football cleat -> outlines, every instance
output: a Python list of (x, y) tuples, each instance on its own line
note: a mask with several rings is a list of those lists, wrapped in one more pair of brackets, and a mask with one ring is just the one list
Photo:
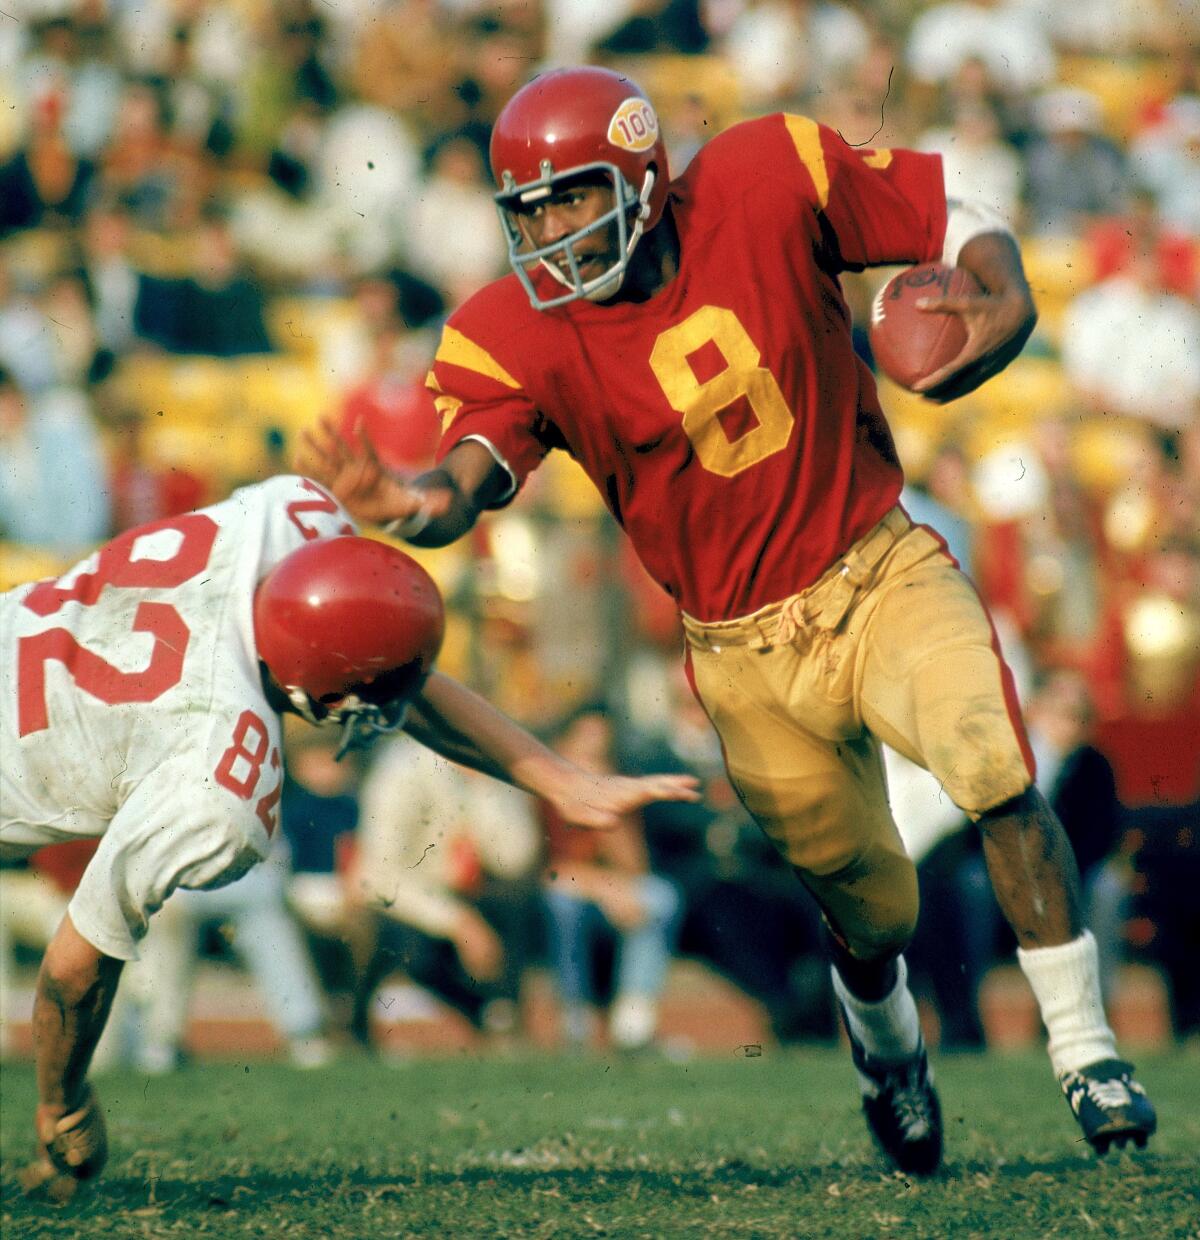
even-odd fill
[(1121, 1060), (1106, 1059), (1079, 1070), (1065, 1073), (1060, 1077), (1060, 1083), (1067, 1101), (1087, 1140), (1101, 1157), (1114, 1145), (1123, 1148), (1131, 1141), (1137, 1148), (1144, 1148), (1157, 1126), (1156, 1114), (1143, 1086), (1133, 1078), (1133, 1066)]
[(921, 1039), (913, 1056), (900, 1063), (886, 1063), (870, 1057), (850, 1032), (853, 1061), (859, 1074), (864, 1114), (877, 1144), (902, 1172), (926, 1177), (936, 1172), (941, 1162), (943, 1146), (943, 1127), (939, 1099), (933, 1084), (924, 1043)]

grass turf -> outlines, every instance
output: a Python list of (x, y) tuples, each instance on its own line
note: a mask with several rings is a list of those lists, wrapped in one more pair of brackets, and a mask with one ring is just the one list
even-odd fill
[(831, 1051), (767, 1054), (673, 1064), (656, 1060), (462, 1057), (393, 1065), (352, 1059), (309, 1074), (271, 1063), (211, 1063), (152, 1080), (126, 1072), (100, 1081), (113, 1152), (105, 1175), (65, 1207), (23, 1198), (15, 1174), (29, 1154), (34, 1083), (28, 1065), (8, 1064), (0, 1077), (0, 1233), (6, 1239), (115, 1240), (194, 1236), (353, 1240), (375, 1237), (894, 1237), (1132, 1237), (1148, 1240), (1200, 1237), (1200, 1057), (1195, 1051), (1141, 1056), (1138, 1072), (1159, 1108), (1160, 1132), (1147, 1154), (1115, 1154), (1099, 1163), (1083, 1143), (1039, 1053), (937, 1059), (948, 1132), (946, 1169), (932, 1181), (912, 1181), (889, 1171), (871, 1146), (859, 1111), (847, 1055)]

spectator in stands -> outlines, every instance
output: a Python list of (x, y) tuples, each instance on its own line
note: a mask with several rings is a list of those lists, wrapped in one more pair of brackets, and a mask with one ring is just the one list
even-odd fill
[(594, 45), (593, 51), (602, 56), (612, 57), (653, 54), (696, 54), (704, 52), (708, 45), (708, 36), (701, 18), (699, 0), (632, 0), (629, 14), (624, 21)]
[(468, 54), (454, 27), (446, 21), (445, 8), (436, 0), (388, 0), (360, 30), (350, 60), (347, 79), (360, 99), (411, 119), (424, 139), (432, 138), (441, 131), (459, 126), (467, 119), (467, 110), (461, 97), (452, 89), (464, 74)]
[[(255, 270), (268, 279), (316, 293), (341, 290), (344, 280), (343, 221), (339, 213), (319, 198), (316, 162), (324, 140), (327, 116), (310, 101), (300, 101), (286, 121), (266, 161), (267, 179), (252, 182), (237, 193), (231, 206), (231, 224), (238, 244)], [(279, 245), (280, 236), (287, 236), (288, 245)]]
[(210, 203), (197, 236), (192, 274), (179, 278), (144, 277), (134, 314), (138, 335), (173, 353), (229, 357), (272, 351), (265, 323), (263, 290), (243, 271), (224, 207)]
[(100, 181), (105, 197), (119, 200), (130, 211), (138, 227), (164, 231), (172, 222), (173, 201), (177, 188), (163, 102), (158, 92), (147, 82), (130, 81), (126, 84), (121, 97), (112, 137), (100, 154)]
[(1121, 655), (1117, 596), (1110, 576), (1111, 558), (1097, 503), (1078, 481), (1072, 468), (1070, 426), (1050, 417), (1037, 424), (1029, 441), (1013, 444), (982, 462), (975, 475), (984, 515), (976, 542), (976, 581), (997, 616), (1014, 625), (1038, 665), (1071, 665), (1087, 676), (1104, 710), (1112, 712), (1120, 702)]
[(147, 459), (144, 434), (145, 420), (143, 415), (131, 408), (122, 408), (108, 418), (108, 474), (112, 503), (111, 535), (152, 521), (186, 512), (210, 502), (206, 480), (183, 466), (158, 467)]
[[(1200, 904), (1195, 897), (1200, 885), (1200, 795), (1185, 803), (1145, 805), (1132, 811), (1126, 820), (1133, 847), (1132, 862), (1136, 877), (1131, 932), (1140, 954), (1160, 967), (1167, 985), (1171, 1026), (1176, 1037), (1194, 1039), (1200, 1032), (1200, 970), (1196, 969), (1195, 945), (1200, 939)], [(1200, 770), (1193, 788), (1200, 794)]]
[(226, 887), (209, 890), (177, 889), (158, 912), (139, 947), (140, 957), (125, 966), (112, 1013), (97, 1048), (94, 1064), (100, 1070), (129, 1060), (143, 1073), (160, 1074), (172, 1071), (183, 1063), (188, 1015), (203, 930), (214, 925), (222, 929), (227, 943), (252, 974), (275, 1026), (285, 1040), (292, 1064), (305, 1070), (329, 1063), (336, 1051), (326, 1035), (327, 1017), (325, 1001), (298, 925), (286, 902), (287, 861), (283, 850), (277, 847), (268, 860)]
[(84, 393), (66, 388), (56, 388), (30, 399), (5, 371), (0, 369), (0, 536), (67, 557), (85, 552), (105, 538), (110, 526), (110, 499), (99, 438)]
[(289, 852), (288, 902), (307, 932), (310, 951), (330, 1001), (344, 998), (346, 1010), (338, 1013), (338, 1027), (351, 1028), (353, 1003), (374, 946), (374, 930), (366, 926), (350, 890), (348, 876), (353, 860), (359, 811), (358, 795), (359, 765), (349, 754), (340, 762), (336, 759), (337, 741), (314, 729), (285, 730), (285, 774), (280, 810), (281, 830)]
[(766, 112), (780, 108), (794, 110), (797, 102), (830, 88), (846, 69), (866, 55), (871, 37), (865, 18), (845, 5), (807, 0), (738, 0), (726, 5), (715, 23), (710, 12), (706, 23), (711, 35), (719, 35), (718, 45), (738, 78), (743, 103), (748, 110)]
[(18, 1018), (16, 953), (19, 945), (40, 955), (51, 941), (66, 909), (69, 896), (50, 877), (28, 861), (0, 865), (0, 1060), (6, 1059), (17, 1051), (14, 1028)]
[(669, 723), (661, 738), (649, 739), (628, 754), (630, 768), (695, 774), (702, 782), (704, 801), (664, 812), (664, 805), (642, 811), (652, 871), (674, 882), (683, 901), (678, 947), (681, 953), (703, 960), (764, 1006), (772, 1033), (780, 1043), (830, 1039), (836, 1035), (836, 1016), (828, 969), (820, 945), (820, 916), (817, 907), (737, 800), (723, 767), (717, 735), (682, 674), (671, 665)]
[(340, 432), (351, 440), (361, 433), (365, 435), (389, 470), (411, 477), (431, 467), (441, 429), (432, 394), (423, 383), (434, 344), (422, 333), (409, 333), (399, 324), (387, 324), (377, 328), (368, 370), (345, 395), (342, 402)]
[(57, 81), (47, 84), (32, 102), (30, 130), (25, 144), (0, 167), (0, 240), (22, 230), (38, 228), (68, 228), (82, 220), (95, 175), (95, 168), (89, 160), (79, 158), (71, 149), (63, 133), (64, 89)]
[(1131, 167), (1136, 177), (1156, 194), (1163, 219), (1167, 224), (1195, 238), (1200, 237), (1200, 95), (1180, 95), (1168, 105), (1161, 122), (1136, 137), (1131, 148)]
[(1072, 845), (1080, 871), (1087, 920), (1098, 943), (1102, 988), (1111, 996), (1119, 963), (1123, 957), (1122, 940), (1123, 925), (1128, 915), (1129, 880), (1126, 866), (1115, 856), (1120, 839), (1122, 807), (1118, 800), (1114, 770), (1106, 755), (1093, 744), (1095, 708), (1087, 679), (1072, 667), (1053, 667), (1043, 673), (1025, 709), (1029, 736), (1038, 769), (1038, 783), (1061, 820)]
[(478, 145), (463, 133), (449, 133), (436, 144), (430, 156), (429, 171), (406, 223), (406, 249), (414, 271), (440, 289), (451, 307), (459, 304), (484, 284), (497, 277), (505, 269), (506, 251), (502, 233), (496, 228), (493, 192)]
[(1038, 97), (1034, 109), (1035, 135), (1026, 152), (1028, 169), (1025, 225), (1034, 233), (1051, 236), (1076, 236), (1093, 219), (1125, 210), (1128, 200), (1128, 179), (1122, 154), (1114, 142), (1101, 132), (1101, 111), (1098, 99), (1091, 93), (1073, 88), (1058, 88)]
[(420, 184), (420, 151), (412, 128), (404, 116), (360, 103), (347, 102), (332, 113), (324, 127), (315, 167), (317, 202), (333, 214), (338, 226), (349, 271), (360, 274), (386, 268), (395, 258), (404, 235), (404, 223)]
[(969, 575), (974, 572), (974, 504), (971, 492), (970, 475), (965, 454), (956, 441), (948, 439), (938, 445), (929, 464), (922, 474), (915, 474), (907, 479), (901, 497), (901, 503), (915, 523), (930, 526), (945, 540), (949, 553)]
[(1080, 293), (1068, 306), (1062, 328), (1062, 360), (1067, 377), (1088, 406), (1096, 411), (1144, 419), (1154, 425), (1179, 428), (1194, 420), (1200, 407), (1200, 310), (1193, 301), (1172, 294), (1164, 286), (1151, 239), (1143, 238), (1125, 270)]
[(1017, 226), (1024, 181), (1024, 169), (1018, 153), (1003, 137), (995, 110), (985, 101), (961, 104), (956, 108), (950, 126), (927, 130), (917, 142), (918, 149), (939, 152), (942, 156), (947, 196), (957, 198), (971, 198), (992, 207), (1013, 227)]
[(922, 11), (910, 26), (905, 56), (909, 70), (920, 83), (943, 84), (949, 82), (966, 62), (974, 60), (986, 66), (989, 77), (1006, 94), (1029, 92), (1053, 81), (1056, 57), (1052, 42), (1030, 7), (1015, 0), (944, 0)]
[(907, 852), (916, 864), (920, 898), (919, 920), (912, 946), (906, 954), (915, 991), (931, 1000), (939, 1021), (939, 1047), (944, 1051), (972, 1051), (984, 1049), (986, 1039), (979, 1003), (980, 983), (994, 959), (999, 915), (974, 832), (935, 777), (886, 745), (883, 754), (892, 812)]
[(370, 1005), (376, 988), (387, 974), (398, 969), (448, 1003), (483, 1033), (507, 1036), (519, 1032), (522, 977), (531, 958), (537, 891), (538, 825), (534, 805), (526, 794), (457, 767), (410, 740), (399, 739), (380, 748), (362, 786), (360, 823), (349, 888), (374, 926), (377, 942), (374, 958), (360, 983), (353, 1030), (362, 1042), (370, 1041)]
[[(633, 1052), (652, 1046), (657, 1030), (659, 1001), (676, 941), (681, 901), (676, 887), (668, 879), (652, 873), (641, 821), (630, 818), (614, 831), (601, 834), (568, 830), (547, 808), (544, 813), (548, 844), (544, 897), (548, 919), (549, 947), (562, 1006), (562, 1032), (569, 1047), (583, 1050), (595, 1035), (594, 1011), (606, 991), (610, 993), (608, 1032), (613, 1046)], [(610, 713), (601, 703), (585, 703), (558, 728), (557, 750), (587, 770), (610, 772), (614, 770), (614, 729)], [(612, 949), (610, 985), (601, 987), (601, 951)]]
[(1200, 299), (1200, 223), (1191, 233), (1163, 220), (1155, 194), (1143, 185), (1135, 183), (1131, 191), (1129, 210), (1123, 214), (1099, 219), (1089, 228), (1086, 237), (1094, 282), (1101, 282), (1128, 270), (1135, 262), (1139, 253), (1152, 251), (1159, 281), (1165, 291), (1185, 298)]
[(142, 283), (142, 276), (131, 256), (131, 219), (129, 210), (116, 198), (100, 198), (90, 209), (85, 219), (81, 235), (82, 267), (94, 319), (97, 346), (116, 356), (130, 351), (136, 345), (135, 310)]

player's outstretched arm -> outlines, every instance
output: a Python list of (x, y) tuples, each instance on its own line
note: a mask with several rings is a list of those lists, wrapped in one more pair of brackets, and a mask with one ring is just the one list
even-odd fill
[(78, 1181), (97, 1176), (107, 1159), (107, 1142), (102, 1111), (86, 1076), (91, 1057), (106, 1022), (124, 962), (103, 954), (77, 932), (68, 912), (47, 949), (39, 974), (33, 1014), (33, 1026), (38, 1094), (35, 1125), (40, 1152), (38, 1160), (21, 1174), (25, 1190), (43, 1189), (60, 1201), (69, 1197)]
[(416, 546), (443, 546), (458, 539), (473, 526), (481, 511), (508, 487), (510, 479), (484, 446), (468, 439), (450, 450), (441, 466), (410, 481), (399, 479), (382, 464), (366, 436), (360, 433), (356, 443), (348, 443), (330, 419), (324, 419), (303, 433), (296, 464), (300, 472), (325, 485), (358, 521), (383, 526)]
[(1015, 241), (1004, 232), (989, 232), (975, 236), (965, 244), (957, 256), (957, 265), (971, 272), (984, 290), (978, 295), (925, 299), (918, 307), (927, 312), (947, 312), (962, 315), (967, 331), (966, 343), (957, 357), (917, 385), (916, 389), (932, 401), (943, 403), (962, 397), (1002, 370), (1019, 354), (1037, 322), (1037, 314)]
[(588, 773), (551, 750), (471, 689), (435, 671), (410, 709), (404, 729), (439, 754), (521, 788), (550, 802), (569, 825), (612, 830), (624, 816), (658, 800), (699, 801), (698, 781), (687, 775), (614, 776)]

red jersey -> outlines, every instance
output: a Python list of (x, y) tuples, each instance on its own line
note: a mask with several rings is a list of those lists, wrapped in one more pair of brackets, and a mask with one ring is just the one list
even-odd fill
[(429, 379), (445, 424), (438, 459), (466, 437), (484, 439), (514, 479), (505, 504), (551, 448), (565, 448), (586, 470), (651, 574), (688, 614), (706, 622), (740, 616), (792, 594), (812, 583), (897, 501), (903, 478), (870, 373), (855, 355), (838, 273), (866, 266), (934, 261), (943, 248), (946, 208), (939, 156), (849, 147), (835, 132), (799, 116), (774, 115), (735, 126), (710, 142), (671, 187), (669, 202), (681, 241), (678, 275), (658, 293), (643, 303), (575, 301), (547, 311), (534, 310), (515, 274), (488, 285), (450, 316)]

